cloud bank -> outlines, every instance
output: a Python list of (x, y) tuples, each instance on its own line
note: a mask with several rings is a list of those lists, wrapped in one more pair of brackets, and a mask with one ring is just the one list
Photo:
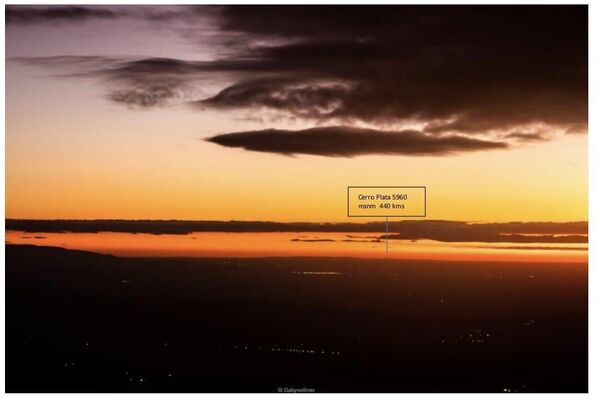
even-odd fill
[(456, 135), (446, 136), (430, 136), (416, 130), (394, 131), (382, 131), (341, 126), (335, 127), (320, 127), (299, 131), (277, 130), (272, 129), (266, 130), (230, 133), (207, 138), (208, 141), (227, 147), (238, 147), (248, 150), (286, 154), (306, 154), (337, 157), (350, 157), (360, 155), (371, 154), (414, 155), (446, 155), (459, 152), (507, 148), (506, 143), (482, 140), (470, 137)]
[[(195, 232), (371, 232), (380, 233), (385, 230), (384, 224), (375, 222), (365, 223), (311, 223), (307, 222), (289, 223), (262, 221), (204, 221), (120, 220), (28, 220), (6, 219), (6, 229), (31, 233), (70, 232), (88, 233), (109, 232), (143, 233), (156, 234), (189, 234)], [(458, 221), (422, 220), (418, 221), (405, 220), (390, 223), (390, 240), (422, 240), (426, 239), (447, 242), (503, 242), (526, 243), (587, 243), (588, 223), (583, 221), (558, 223), (554, 222), (473, 223)], [(346, 236), (350, 239), (380, 239), (384, 237), (362, 237)]]
[[(297, 153), (309, 146), (308, 154), (335, 155), (328, 140), (340, 126), (368, 126), (375, 131), (393, 130), (414, 136), (419, 154), (442, 155), (457, 151), (493, 149), (521, 142), (533, 143), (548, 140), (562, 134), (587, 132), (587, 6), (188, 6), (164, 8), (155, 6), (101, 9), (89, 7), (20, 7), (8, 10), (7, 22), (40, 22), (56, 19), (108, 18), (132, 13), (152, 22), (183, 25), (187, 41), (208, 43), (220, 49), (220, 57), (207, 61), (155, 58), (114, 60), (85, 73), (109, 83), (106, 98), (120, 104), (137, 108), (161, 107), (184, 103), (198, 110), (212, 109), (245, 113), (264, 118), (292, 118), (310, 126), (326, 127), (330, 131), (305, 131), (298, 135), (274, 129), (217, 136), (210, 140), (229, 147), (233, 141), (250, 150)], [(370, 153), (380, 153), (388, 136), (380, 134)], [(218, 82), (220, 87), (209, 94), (196, 88)], [(215, 30), (209, 37), (201, 27), (208, 19)], [(347, 140), (354, 141), (358, 135), (346, 128)], [(350, 149), (343, 149), (341, 153), (362, 154)], [(315, 139), (314, 143), (299, 144), (300, 140)], [(392, 147), (397, 150), (405, 147), (394, 142)], [(399, 150), (389, 154), (415, 154)]]
[(119, 14), (107, 8), (97, 7), (69, 6), (52, 6), (48, 7), (38, 6), (25, 6), (14, 5), (5, 7), (5, 22), (8, 24), (22, 24), (37, 23), (60, 22), (79, 22), (92, 19), (106, 19), (117, 18)]

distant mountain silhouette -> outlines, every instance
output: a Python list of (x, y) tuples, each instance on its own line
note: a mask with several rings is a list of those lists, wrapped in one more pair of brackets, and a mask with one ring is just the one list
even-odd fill
[[(159, 234), (188, 234), (194, 232), (385, 232), (384, 222), (353, 223), (331, 223), (248, 221), (189, 221), (167, 220), (40, 220), (6, 219), (6, 229), (29, 232), (78, 232), (82, 233), (115, 232)], [(520, 222), (498, 223), (471, 223), (459, 221), (425, 220), (404, 220), (390, 222), (390, 239), (407, 240), (427, 239), (448, 242), (484, 242), (547, 243), (587, 243), (588, 222), (584, 221), (570, 222)]]

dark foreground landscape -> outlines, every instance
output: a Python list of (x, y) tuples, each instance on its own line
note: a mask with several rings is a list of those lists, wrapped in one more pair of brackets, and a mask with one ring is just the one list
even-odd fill
[(6, 391), (13, 392), (274, 392), (292, 389), (313, 389), (318, 392), (587, 392), (587, 266), (582, 264), (443, 262), (351, 259), (347, 258), (180, 259), (140, 259), (124, 258), (46, 247), (6, 245)]

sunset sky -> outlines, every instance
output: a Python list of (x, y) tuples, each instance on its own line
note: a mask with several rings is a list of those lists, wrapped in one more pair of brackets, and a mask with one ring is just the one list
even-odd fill
[(260, 7), (97, 7), (6, 7), (6, 218), (243, 220), (337, 222), (354, 220), (346, 216), (346, 186), (427, 185), (427, 219), (470, 221), (587, 221), (587, 10), (586, 6), (506, 7)]

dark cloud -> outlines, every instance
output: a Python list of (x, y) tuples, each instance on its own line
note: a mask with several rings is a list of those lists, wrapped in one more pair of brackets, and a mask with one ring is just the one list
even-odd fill
[(541, 250), (550, 251), (554, 250), (567, 251), (588, 251), (588, 247), (577, 247), (555, 246), (491, 246), (487, 247), (475, 246), (468, 246), (468, 248), (474, 248), (479, 249), (483, 248), (492, 249), (515, 250)]
[(378, 243), (382, 241), (379, 238), (377, 239), (366, 240), (346, 239), (339, 240), (329, 239), (307, 239), (295, 238), (290, 240), (290, 241), (295, 242), (306, 242), (310, 243), (315, 242), (336, 242), (357, 243)]
[(109, 19), (128, 18), (159, 23), (168, 23), (182, 21), (192, 23), (197, 22), (198, 18), (208, 14), (215, 15), (222, 8), (218, 6), (190, 7), (186, 6), (160, 6), (110, 5), (91, 5), (87, 6), (72, 5), (51, 5), (47, 6), (37, 5), (13, 5), (5, 7), (5, 19), (7, 24), (33, 24), (56, 23), (78, 23), (95, 19), (104, 20)]
[(369, 154), (434, 155), (445, 155), (461, 152), (507, 148), (506, 143), (489, 141), (462, 136), (430, 136), (414, 130), (394, 131), (386, 131), (338, 126), (333, 127), (319, 127), (298, 131), (278, 130), (272, 129), (231, 133), (218, 135), (205, 140), (227, 147), (237, 147), (255, 151), (285, 154), (304, 154), (347, 157)]
[(539, 133), (531, 133), (517, 132), (513, 132), (505, 136), (505, 138), (514, 139), (525, 142), (545, 141), (549, 140), (547, 136), (543, 134)]
[[(466, 224), (462, 222), (440, 221), (433, 221), (433, 223), (442, 226), (449, 224), (454, 227), (460, 227), (465, 225), (474, 226), (489, 231), (496, 231), (501, 234), (580, 234), (587, 235), (588, 231), (588, 226), (587, 222), (519, 222), (497, 223)], [(412, 220), (411, 223), (416, 224)]]
[[(196, 232), (369, 232), (381, 233), (385, 230), (385, 224), (376, 222), (362, 223), (291, 223), (252, 221), (202, 221), (120, 220), (26, 220), (6, 219), (6, 229), (31, 233), (68, 232), (90, 233), (105, 232), (145, 233), (154, 234), (188, 234)], [(583, 221), (562, 223), (550, 222), (472, 223), (459, 221), (419, 220), (403, 220), (390, 223), (390, 240), (434, 240), (446, 242), (503, 242), (526, 243), (587, 243), (588, 223)], [(351, 240), (358, 238), (380, 240), (386, 236), (347, 237)], [(316, 240), (299, 236), (298, 240)]]
[(294, 238), (289, 241), (300, 242), (336, 242), (336, 240), (330, 239), (308, 239)]
[(105, 19), (115, 18), (119, 15), (110, 9), (99, 7), (63, 6), (24, 6), (14, 5), (5, 7), (5, 20), (6, 24), (52, 22), (77, 21), (82, 21), (94, 18)]
[(584, 235), (533, 235), (511, 234), (500, 234), (493, 232), (483, 232), (477, 229), (466, 230), (462, 229), (458, 231), (449, 230), (444, 232), (431, 232), (427, 235), (423, 237), (415, 237), (412, 235), (403, 233), (389, 236), (388, 238), (392, 240), (419, 240), (423, 239), (434, 240), (444, 242), (489, 242), (526, 243), (588, 243), (588, 237)]
[[(111, 62), (89, 74), (110, 83), (108, 99), (139, 107), (153, 107), (188, 102), (200, 109), (240, 110), (254, 116), (294, 117), (309, 124), (330, 125), (364, 125), (375, 127), (394, 126), (398, 130), (415, 123), (421, 124), (423, 133), (414, 137), (436, 148), (429, 136), (440, 135), (439, 148), (449, 143), (452, 150), (497, 147), (492, 138), (510, 136), (505, 140), (539, 141), (562, 133), (585, 133), (587, 129), (587, 5), (501, 6), (258, 6), (190, 7), (171, 9), (137, 8), (136, 12), (166, 23), (177, 21), (187, 24), (186, 39), (210, 44), (222, 50), (218, 59), (203, 62), (156, 58)], [(221, 83), (220, 89), (212, 92), (186, 92), (185, 87), (208, 83)], [(206, 23), (208, 17), (217, 33), (207, 38), (197, 26)], [(267, 141), (297, 140), (299, 136), (281, 133)], [(442, 150), (423, 150), (422, 154), (447, 154)], [(474, 135), (479, 138), (469, 142), (459, 136)], [(328, 150), (311, 150), (311, 154), (330, 154)], [(267, 133), (254, 134), (261, 141)], [(232, 140), (234, 136), (222, 136), (222, 140)], [(243, 147), (261, 147), (262, 143)], [(287, 147), (297, 147), (298, 143), (290, 143)]]
[(154, 85), (142, 85), (137, 88), (124, 89), (120, 90), (115, 90), (108, 94), (108, 98), (114, 102), (121, 103), (134, 107), (138, 107), (145, 108), (149, 107), (166, 106), (171, 100), (184, 96), (184, 84), (180, 81), (165, 81)]
[[(113, 101), (127, 105), (133, 105), (149, 108), (171, 104), (173, 100), (179, 99), (185, 102), (192, 100), (186, 90), (194, 86), (200, 86), (204, 83), (214, 83), (219, 81), (219, 75), (225, 72), (240, 73), (244, 70), (252, 70), (253, 61), (221, 61), (217, 62), (191, 61), (159, 57), (142, 59), (120, 58), (97, 56), (53, 56), (49, 57), (17, 57), (10, 60), (28, 65), (56, 70), (61, 78), (96, 78), (106, 85), (109, 92), (106, 97)], [(210, 105), (208, 100), (206, 106)]]
[(582, 123), (578, 124), (575, 124), (568, 128), (565, 133), (568, 134), (583, 134), (587, 133), (588, 129), (588, 127), (587, 123)]
[[(251, 70), (272, 73), (265, 76), (242, 78), (201, 104), (224, 108), (249, 108), (264, 107), (320, 120), (341, 119), (380, 123), (388, 123), (414, 119), (428, 123), (430, 132), (480, 133), (495, 129), (508, 129), (515, 125), (538, 123), (560, 126), (565, 129), (587, 120), (587, 7), (456, 6), (320, 7), (293, 6), (289, 7), (226, 7), (221, 15), (222, 30), (237, 29), (262, 38), (287, 39), (284, 43), (251, 47), (242, 56), (258, 60)], [(318, 82), (333, 82), (329, 86)], [(277, 80), (270, 79), (276, 73)]]
[(199, 101), (195, 104), (199, 105), (224, 109), (263, 107), (285, 112), (298, 117), (325, 119), (329, 116), (333, 118), (340, 105), (340, 99), (353, 90), (352, 85), (341, 82), (327, 82), (316, 80), (307, 80), (300, 82), (289, 79), (270, 79), (248, 80), (227, 87), (211, 98)]
[(410, 221), (395, 233), (390, 235), (388, 239), (399, 240), (419, 240), (426, 239), (447, 242), (487, 242), (498, 243), (502, 242), (517, 243), (588, 243), (587, 223), (522, 223), (518, 222), (508, 223), (501, 223), (473, 224), (449, 221), (434, 221), (430, 224), (420, 224)]

